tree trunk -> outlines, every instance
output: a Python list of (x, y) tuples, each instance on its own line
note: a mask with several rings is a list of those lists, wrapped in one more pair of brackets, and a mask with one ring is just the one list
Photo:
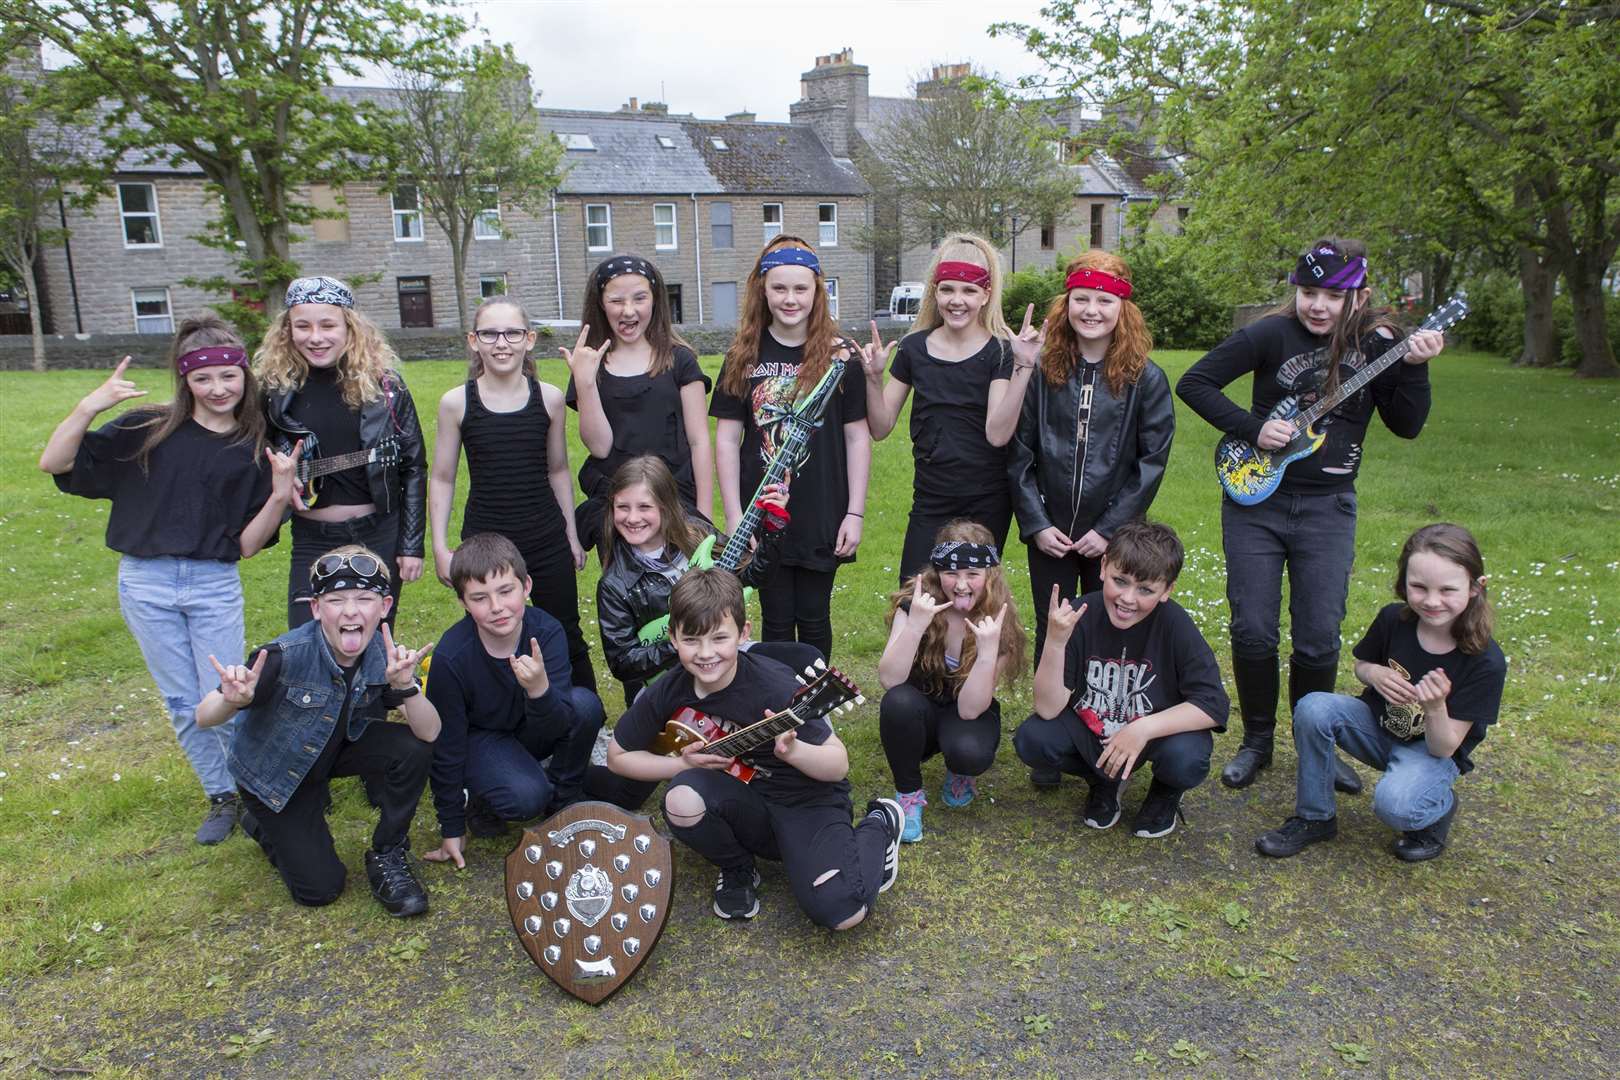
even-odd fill
[(446, 230), (446, 234), (451, 247), (454, 284), (459, 328), (465, 333), (468, 328), (468, 316), (465, 284), (466, 238), (457, 236), (453, 231)]
[(32, 349), (32, 366), (34, 371), (41, 372), (46, 371), (46, 359), (37, 283), (32, 261), (25, 260), (21, 275), (28, 301)]
[(1575, 333), (1581, 349), (1581, 358), (1575, 372), (1578, 378), (1620, 378), (1620, 366), (1616, 362), (1606, 323), (1605, 296), (1602, 287), (1603, 274), (1606, 266), (1598, 262), (1595, 253), (1583, 253), (1565, 271), (1565, 282), (1569, 289), (1573, 308)]
[(1527, 244), (1519, 244), (1519, 269), (1525, 307), (1523, 350), (1514, 362), (1515, 366), (1540, 367), (1556, 366), (1560, 361), (1553, 318), (1553, 301), (1556, 276), (1538, 252)]

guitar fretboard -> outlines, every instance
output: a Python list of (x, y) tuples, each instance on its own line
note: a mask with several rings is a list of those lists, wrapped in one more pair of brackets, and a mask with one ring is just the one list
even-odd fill
[[(1397, 343), (1331, 393), (1321, 398), (1299, 413), (1293, 422), (1301, 430), (1308, 428), (1395, 363), (1405, 358), (1410, 352), (1411, 336)], [(1459, 293), (1421, 324), (1419, 330), (1448, 330), (1468, 313), (1465, 294)]]
[(372, 449), (358, 451), (300, 463), (297, 467), (297, 476), (300, 481), (306, 481), (312, 478), (368, 464), (376, 451)]
[(800, 718), (792, 707), (772, 715), (756, 723), (715, 741), (704, 748), (704, 752), (729, 757), (738, 757), (772, 741), (781, 734), (804, 723), (808, 718)]

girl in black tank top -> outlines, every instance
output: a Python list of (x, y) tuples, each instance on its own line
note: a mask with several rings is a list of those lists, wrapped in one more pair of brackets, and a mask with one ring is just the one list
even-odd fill
[(445, 393), (440, 403), (429, 499), (436, 573), (449, 586), (452, 554), (448, 540), (460, 454), (465, 444), (470, 481), (461, 538), (489, 531), (510, 538), (524, 558), (532, 603), (557, 619), (567, 633), (574, 685), (596, 689), (587, 646), (580, 631), (575, 573), (583, 567), (585, 556), (576, 536), (562, 391), (536, 379), (530, 354), (535, 338), (522, 307), (508, 297), (496, 297), (481, 304), (468, 337), (472, 358), (468, 382)]

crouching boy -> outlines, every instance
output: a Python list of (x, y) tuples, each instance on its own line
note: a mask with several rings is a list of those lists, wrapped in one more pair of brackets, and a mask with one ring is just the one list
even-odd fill
[(817, 925), (843, 931), (864, 920), (877, 896), (894, 884), (903, 817), (894, 799), (873, 799), (860, 821), (852, 827), (847, 750), (824, 717), (812, 719), (747, 754), (743, 761), (759, 770), (749, 784), (725, 772), (732, 759), (703, 752), (699, 744), (688, 745), (679, 756), (660, 756), (647, 750), (677, 711), (689, 705), (731, 732), (788, 707), (799, 686), (791, 669), (766, 657), (738, 650), (748, 628), (742, 588), (734, 575), (720, 569), (690, 569), (670, 592), (670, 632), (681, 665), (642, 692), (617, 724), (607, 755), (611, 771), (644, 782), (670, 779), (663, 810), (674, 835), (720, 869), (713, 909), (723, 919), (750, 919), (758, 912), (756, 857), (781, 861), (798, 905)]
[(1090, 786), (1083, 819), (1091, 828), (1108, 829), (1121, 817), (1121, 790), (1140, 762), (1152, 763), (1152, 783), (1132, 825), (1136, 837), (1162, 837), (1174, 830), (1183, 793), (1208, 777), (1213, 731), (1224, 730), (1229, 704), (1212, 651), (1185, 610), (1169, 598), (1185, 558), (1178, 536), (1167, 525), (1138, 521), (1122, 526), (1109, 541), (1101, 566), (1102, 590), (1085, 595), (1075, 607), (1052, 590), (1044, 648), (1037, 667), (1034, 695), (1036, 712), (1020, 726), (1013, 740), (1017, 754), (1040, 775), (1056, 771), (1082, 777)]
[(572, 685), (566, 633), (550, 614), (527, 604), (531, 584), (523, 556), (508, 538), (487, 532), (470, 537), (456, 550), (450, 565), (451, 582), (467, 615), (438, 641), (425, 689), (444, 726), (434, 747), (431, 782), (443, 843), (423, 858), (463, 866), (465, 834), (499, 835), (507, 822), (536, 818), (579, 800), (589, 757), (604, 719), (603, 705), (593, 691)]
[[(347, 875), (325, 818), (331, 777), (360, 776), (380, 816), (364, 861), (373, 895), (392, 916), (422, 915), (428, 908), (427, 896), (408, 863), (408, 834), (425, 782), (440, 718), (414, 682), (415, 665), (425, 652), (396, 645), (383, 619), (392, 606), (389, 571), (382, 559), (362, 546), (337, 547), (314, 561), (310, 572), (313, 621), (287, 632), (251, 655), (248, 664), (226, 667), (211, 657), (221, 682), (197, 707), (198, 727), (216, 726), (239, 713), (227, 764), (242, 794), (241, 826), (261, 847), (297, 902), (313, 907), (333, 903), (343, 891)], [(401, 710), (406, 724), (385, 722), (388, 710)]]

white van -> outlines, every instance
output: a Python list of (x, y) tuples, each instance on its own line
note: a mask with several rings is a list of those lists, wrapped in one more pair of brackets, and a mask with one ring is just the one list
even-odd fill
[(902, 282), (892, 290), (890, 307), (892, 320), (900, 322), (914, 322), (917, 317), (925, 286), (920, 282)]

